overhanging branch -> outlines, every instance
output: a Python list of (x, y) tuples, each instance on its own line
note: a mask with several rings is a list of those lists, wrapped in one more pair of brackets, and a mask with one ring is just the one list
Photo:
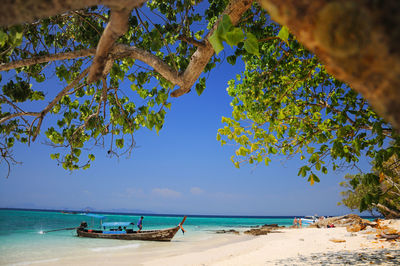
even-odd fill
[(147, 51), (141, 49), (134, 46), (120, 45), (116, 45), (112, 52), (116, 59), (130, 57), (141, 61), (152, 67), (160, 74), (169, 81), (176, 85), (181, 86), (185, 84), (180, 75), (172, 68), (158, 57)]
[(72, 89), (86, 76), (89, 71), (89, 68), (87, 68), (74, 80), (61, 91), (40, 113), (41, 114), (37, 117), (39, 118), (38, 124), (36, 130), (33, 135), (32, 141), (36, 141), (35, 140), (40, 131), (40, 128), (43, 120), (45, 116), (61, 99), (68, 91)]
[(132, 6), (127, 6), (127, 8), (119, 9), (112, 9), (111, 14), (110, 21), (106, 27), (101, 37), (97, 46), (95, 58), (94, 58), (88, 77), (88, 82), (90, 83), (96, 81), (102, 77), (106, 64), (108, 55), (112, 48), (118, 38), (125, 34), (128, 29), (128, 23), (130, 14), (133, 8)]
[[(139, 60), (152, 67), (165, 78), (171, 82), (179, 86), (183, 86), (184, 82), (183, 81), (176, 71), (158, 57), (149, 52), (133, 46), (119, 44), (113, 46), (107, 58), (106, 62), (112, 62), (113, 60), (125, 58), (127, 57)], [(87, 49), (85, 50), (81, 50), (70, 52), (60, 53), (42, 56), (38, 56), (8, 63), (0, 64), (0, 71), (4, 71), (17, 68), (29, 66), (41, 63), (44, 63), (61, 60), (75, 59), (80, 57), (91, 56), (95, 55), (96, 51), (95, 49)], [(103, 74), (107, 74), (109, 71), (109, 67), (113, 64), (108, 64), (108, 67), (105, 66)]]
[[(202, 72), (214, 53), (214, 50), (208, 40), (208, 39), (213, 33), (217, 28), (219, 24), (222, 20), (222, 15), (219, 20), (215, 23), (213, 29), (209, 32), (205, 38), (205, 46), (199, 46), (196, 51), (192, 56), (188, 66), (184, 72), (181, 75), (184, 85), (179, 88), (171, 93), (171, 97), (178, 97), (184, 94), (189, 92), (191, 88), (199, 77)], [(231, 20), (233, 25), (237, 24), (245, 11), (247, 11), (251, 6), (253, 0), (240, 0), (238, 1), (231, 1), (223, 13), (229, 16)]]
[[(130, 8), (138, 3), (142, 3), (145, 1), (134, 1), (134, 4), (130, 5), (125, 9), (112, 9), (112, 16), (100, 40), (96, 51), (91, 49), (77, 51), (36, 57), (13, 62), (0, 65), (0, 70), (5, 70), (42, 63), (59, 60), (73, 59), (80, 57), (96, 55), (89, 74), (88, 82), (97, 80), (103, 75), (107, 61), (126, 57), (130, 57), (141, 61), (152, 67), (166, 79), (176, 85), (181, 87), (171, 93), (171, 97), (178, 97), (188, 92), (197, 80), (214, 53), (214, 51), (208, 39), (217, 28), (222, 19), (222, 16), (215, 24), (213, 28), (206, 36), (204, 42), (199, 42), (197, 50), (191, 57), (188, 67), (183, 72), (179, 74), (167, 64), (159, 58), (151, 53), (133, 46), (123, 45), (115, 45), (115, 41), (127, 31), (127, 23), (131, 10)], [(240, 0), (238, 1), (231, 1), (223, 13), (229, 16), (233, 25), (237, 24), (245, 11), (249, 9), (254, 0)], [(113, 2), (108, 0), (107, 3)]]
[(9, 114), (11, 115), (6, 116), (1, 119), (0, 120), (0, 124), (1, 124), (11, 119), (16, 117), (27, 116), (36, 116), (36, 117), (40, 115), (40, 112), (18, 112), (20, 113)]
[(24, 59), (7, 63), (0, 63), (0, 71), (5, 71), (22, 67), (31, 66), (37, 64), (45, 63), (55, 61), (74, 59), (82, 57), (92, 56), (96, 53), (96, 49), (86, 49), (84, 50), (79, 50), (71, 52), (66, 52), (54, 54), (39, 56), (31, 57), (33, 58)]

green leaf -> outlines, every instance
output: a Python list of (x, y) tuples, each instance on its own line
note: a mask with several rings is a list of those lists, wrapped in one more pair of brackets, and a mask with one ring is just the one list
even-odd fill
[(214, 31), (214, 33), (210, 36), (208, 40), (209, 40), (214, 50), (217, 55), (224, 49), (224, 47), (220, 38), (217, 32), (218, 31)]
[(160, 125), (161, 124), (156, 124), (155, 127), (155, 129), (158, 136), (160, 130), (162, 129), (163, 125), (162, 124)]
[(132, 91), (137, 91), (138, 90), (138, 86), (137, 85), (133, 83), (134, 84), (130, 84), (132, 85), (130, 86)]
[(308, 148), (307, 146), (307, 151), (310, 155), (311, 154), (314, 152), (314, 147), (309, 146)]
[(228, 32), (230, 32), (233, 26), (233, 25), (229, 16), (225, 14), (224, 13), (222, 20), (219, 24), (217, 30), (218, 36), (223, 40), (227, 41), (227, 36), (226, 36)]
[(324, 165), (322, 168), (322, 172), (325, 174), (327, 174), (327, 172), (328, 172), (326, 167)]
[(195, 88), (198, 95), (200, 96), (203, 92), (205, 88), (205, 78), (200, 78), (199, 82), (196, 84)]
[(4, 46), (8, 39), (8, 35), (2, 30), (0, 28), (0, 47)]
[(57, 104), (53, 107), (52, 112), (54, 113), (58, 113), (60, 111), (61, 107), (61, 105)]
[(118, 148), (123, 148), (124, 146), (124, 139), (122, 138), (120, 139), (116, 139), (116, 144)]
[(30, 98), (32, 101), (43, 100), (44, 100), (45, 96), (43, 92), (39, 91), (35, 91), (31, 94)]
[(74, 149), (73, 150), (73, 154), (77, 156), (78, 158), (80, 156), (81, 152), (81, 150), (76, 148)]
[(232, 55), (227, 57), (227, 62), (231, 64), (231, 65), (235, 65), (236, 61), (236, 56)]
[(314, 182), (318, 182), (316, 183), (320, 182), (320, 179), (313, 173), (311, 173), (308, 179), (308, 180), (310, 183), (311, 186), (312, 184), (313, 186)]
[(17, 45), (20, 45), (21, 42), (23, 37), (23, 32), (21, 31), (22, 32), (17, 32), (15, 33), (15, 37), (16, 41), (15, 41)]
[(244, 34), (241, 28), (235, 27), (230, 31), (226, 33), (226, 41), (231, 47), (236, 45), (244, 40)]
[(303, 177), (305, 177), (307, 173), (308, 167), (309, 166), (304, 166), (300, 168), (298, 173), (299, 177), (301, 175)]
[(244, 43), (244, 47), (247, 52), (251, 54), (259, 56), (259, 52), (258, 41), (256, 37), (252, 33), (248, 32), (247, 34), (247, 38)]
[(287, 27), (286, 26), (282, 26), (282, 27), (277, 36), (278, 37), (284, 41), (287, 42), (289, 37), (289, 31)]
[(199, 30), (201, 31), (196, 32), (194, 36), (196, 39), (201, 40), (202, 38), (203, 33), (204, 35), (204, 30)]
[(88, 157), (91, 161), (94, 161), (95, 160), (95, 156), (93, 154), (89, 154)]

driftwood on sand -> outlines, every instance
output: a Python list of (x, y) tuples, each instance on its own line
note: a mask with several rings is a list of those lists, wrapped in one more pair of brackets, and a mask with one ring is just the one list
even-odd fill
[(361, 225), (361, 224), (366, 226), (369, 225), (373, 225), (374, 223), (368, 220), (362, 218), (355, 214), (348, 214), (348, 215), (333, 217), (323, 219), (318, 221), (310, 226), (311, 227), (324, 228), (328, 226), (333, 224), (336, 227), (344, 227), (356, 225)]
[(343, 215), (345, 216), (332, 217), (320, 220), (310, 226), (310, 227), (323, 228), (328, 227), (328, 225), (333, 225), (336, 227), (346, 227), (347, 232), (354, 232), (365, 231), (367, 233), (375, 234), (377, 238), (382, 238), (390, 240), (400, 239), (400, 232), (395, 229), (390, 227), (386, 221), (378, 219), (373, 222), (362, 218), (355, 214)]

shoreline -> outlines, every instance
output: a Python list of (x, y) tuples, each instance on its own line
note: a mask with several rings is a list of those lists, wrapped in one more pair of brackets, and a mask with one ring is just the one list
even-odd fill
[[(349, 233), (344, 226), (336, 228), (304, 228), (294, 229), (286, 228), (260, 236), (241, 235), (229, 234), (206, 234), (192, 238), (189, 234), (185, 234), (184, 238), (178, 238), (174, 241), (165, 243), (150, 243), (146, 242), (143, 246), (135, 248), (127, 248), (122, 250), (93, 253), (78, 257), (58, 258), (57, 261), (39, 262), (34, 265), (107, 265), (111, 264), (122, 265), (254, 265), (279, 265), (283, 264), (291, 265), (328, 264), (379, 264), (400, 265), (400, 241), (388, 241), (374, 238), (373, 234), (367, 231), (360, 231), (356, 233)], [(395, 222), (395, 229), (400, 230), (400, 219)], [(331, 240), (340, 240), (335, 243)]]
[[(343, 228), (313, 228), (287, 229), (279, 230), (283, 233), (273, 233), (263, 236), (257, 236), (250, 240), (232, 244), (224, 247), (219, 247), (205, 251), (167, 258), (162, 258), (145, 263), (144, 265), (259, 265), (279, 265), (283, 264), (296, 265), (320, 263), (335, 264), (357, 264), (373, 262), (400, 264), (400, 242), (393, 242), (384, 241), (368, 240), (368, 234), (353, 234), (349, 233)], [(345, 242), (336, 243), (329, 240), (331, 239), (339, 239), (347, 241)]]

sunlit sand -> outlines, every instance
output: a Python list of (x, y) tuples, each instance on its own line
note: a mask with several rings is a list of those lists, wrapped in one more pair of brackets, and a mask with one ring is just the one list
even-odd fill
[[(187, 241), (179, 240), (167, 243), (150, 243), (146, 245), (154, 245), (154, 252), (137, 253), (138, 249), (110, 250), (106, 252), (97, 252), (84, 257), (74, 258), (64, 258), (57, 261), (58, 265), (154, 265), (300, 265), (323, 264), (400, 264), (400, 240), (388, 241), (377, 238), (370, 231), (348, 232), (344, 226), (338, 228), (286, 228), (261, 236), (251, 236), (242, 234), (215, 234), (208, 238), (197, 238), (190, 242), (190, 233), (184, 236)], [(389, 225), (393, 228), (400, 231), (400, 221), (398, 220)], [(52, 263), (40, 263), (45, 266)]]

